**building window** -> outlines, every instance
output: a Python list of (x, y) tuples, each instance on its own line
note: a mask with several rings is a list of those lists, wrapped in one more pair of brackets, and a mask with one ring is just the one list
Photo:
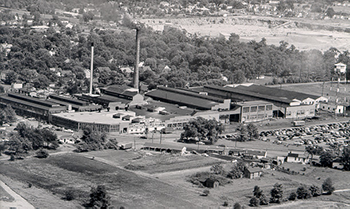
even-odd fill
[(249, 111), (249, 107), (243, 107), (243, 113), (248, 113)]
[(266, 109), (267, 111), (272, 110), (272, 105), (266, 105)]
[(257, 106), (252, 106), (250, 110), (252, 110), (249, 112), (257, 112)]
[(258, 114), (258, 119), (263, 119), (264, 118), (264, 114)]
[(259, 106), (258, 109), (259, 112), (265, 111), (265, 106)]

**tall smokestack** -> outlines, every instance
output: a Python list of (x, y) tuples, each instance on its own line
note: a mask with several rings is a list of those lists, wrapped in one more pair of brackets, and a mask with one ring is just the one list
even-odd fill
[(93, 77), (93, 64), (94, 48), (94, 43), (91, 43), (91, 62), (90, 77), (90, 89), (89, 94), (92, 95), (92, 91)]
[(133, 87), (138, 90), (139, 88), (139, 63), (140, 49), (140, 45), (139, 32), (139, 28), (140, 27), (136, 26), (136, 59), (134, 73), (133, 83)]

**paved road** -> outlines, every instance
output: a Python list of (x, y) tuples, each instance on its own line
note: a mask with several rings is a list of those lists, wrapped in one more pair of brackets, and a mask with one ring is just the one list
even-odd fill
[(0, 181), (0, 185), (6, 192), (12, 196), (15, 200), (11, 202), (1, 201), (0, 202), (0, 209), (8, 209), (12, 208), (21, 209), (35, 209), (35, 207), (28, 202), (23, 198), (12, 190), (11, 188), (7, 186), (4, 182)]

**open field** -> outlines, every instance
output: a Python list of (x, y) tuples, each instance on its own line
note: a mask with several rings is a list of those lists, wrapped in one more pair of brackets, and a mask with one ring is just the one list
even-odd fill
[[(162, 30), (165, 25), (177, 27), (185, 30), (189, 33), (201, 36), (216, 36), (223, 35), (227, 38), (233, 33), (240, 35), (240, 40), (248, 42), (252, 40), (259, 42), (263, 38), (267, 39), (267, 44), (279, 45), (279, 41), (285, 41), (291, 45), (292, 44), (299, 50), (317, 49), (323, 51), (327, 50), (331, 47), (335, 47), (341, 51), (347, 50), (350, 46), (350, 33), (322, 30), (313, 30), (306, 28), (297, 28), (295, 22), (299, 22), (330, 26), (341, 26), (348, 27), (349, 23), (345, 21), (335, 21), (319, 20), (321, 21), (294, 18), (289, 19), (255, 16), (228, 16), (226, 17), (202, 17), (180, 18), (156, 19), (140, 19), (140, 21), (150, 26), (156, 30)], [(275, 25), (271, 27), (267, 22), (280, 21), (282, 20), (288, 22), (282, 25)], [(259, 21), (263, 19), (267, 19), (264, 21)]]
[(0, 188), (0, 201), (3, 201), (10, 202), (14, 201), (14, 198), (7, 192), (6, 191), (1, 185)]
[[(112, 198), (113, 205), (118, 206), (123, 206), (127, 208), (162, 208), (170, 206), (176, 206), (176, 208), (194, 208), (203, 207), (203, 205), (215, 205), (214, 201), (209, 199), (200, 202), (192, 201), (198, 198), (199, 195), (195, 193), (190, 193), (185, 189), (150, 178), (143, 177), (116, 167), (87, 158), (78, 154), (61, 155), (51, 156), (47, 159), (27, 159), (23, 161), (5, 162), (0, 162), (0, 174), (9, 177), (14, 181), (31, 183), (35, 187), (43, 189), (55, 194), (58, 199), (63, 197), (64, 192), (68, 189), (73, 189), (78, 196), (78, 201), (75, 201), (75, 207), (79, 207), (83, 201), (87, 198), (91, 187), (100, 184), (106, 185), (108, 191)], [(42, 208), (51, 208), (50, 204), (54, 205), (59, 204), (61, 208), (72, 208), (71, 202), (60, 200), (63, 204), (56, 202), (37, 203), (29, 199), (27, 200), (35, 206)]]
[[(278, 182), (283, 184), (286, 197), (301, 184), (321, 186), (322, 182), (328, 177), (332, 178), (336, 190), (350, 189), (350, 176), (347, 172), (331, 169), (313, 167), (309, 165), (293, 164), (284, 164), (285, 168), (300, 173), (296, 176), (273, 170), (264, 170), (264, 175), (259, 179), (234, 179), (230, 184), (210, 190), (210, 195), (205, 197), (198, 195), (204, 190), (188, 182), (188, 176), (197, 172), (209, 171), (212, 164), (219, 161), (211, 158), (191, 155), (183, 156), (164, 154), (143, 155), (144, 152), (106, 150), (79, 154), (72, 153), (51, 156), (46, 159), (40, 159), (32, 158), (14, 162), (4, 161), (0, 162), (0, 179), (4, 181), (36, 207), (41, 208), (81, 208), (82, 202), (87, 199), (91, 187), (100, 184), (105, 185), (112, 199), (112, 204), (118, 207), (123, 206), (127, 208), (210, 208), (217, 208), (225, 201), (232, 205), (237, 202), (247, 206), (255, 185), (260, 186), (268, 197), (273, 185)], [(335, 204), (342, 208), (341, 204), (350, 204), (350, 191), (346, 191), (327, 196), (316, 197), (310, 201), (325, 201), (325, 205)], [(130, 163), (139, 163), (150, 166), (144, 170), (130, 171), (121, 168)], [(78, 200), (70, 201), (63, 201), (64, 191), (70, 189), (74, 190)], [(289, 203), (291, 208), (296, 205), (303, 204), (303, 200), (295, 203)], [(231, 163), (220, 161), (227, 168), (231, 167)], [(192, 168), (194, 162), (198, 162), (200, 167)], [(254, 146), (252, 142), (246, 146)], [(30, 189), (28, 183), (33, 185)], [(175, 168), (182, 171), (174, 171)], [(39, 199), (34, 197), (41, 195)], [(94, 160), (90, 160), (93, 155)], [(49, 207), (53, 205), (58, 207)]]

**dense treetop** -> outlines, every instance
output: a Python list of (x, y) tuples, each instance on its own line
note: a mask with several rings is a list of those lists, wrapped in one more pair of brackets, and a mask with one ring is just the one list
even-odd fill
[[(288, 82), (304, 81), (314, 79), (330, 79), (336, 62), (341, 61), (348, 65), (350, 59), (347, 51), (341, 53), (337, 49), (332, 48), (323, 53), (317, 50), (300, 51), (282, 40), (279, 46), (267, 45), (265, 38), (260, 41), (241, 42), (238, 35), (232, 33), (228, 40), (221, 36), (213, 38), (187, 34), (186, 31), (173, 28), (167, 28), (160, 34), (144, 26), (140, 32), (141, 44), (140, 60), (145, 63), (140, 75), (140, 81), (153, 86), (157, 84), (163, 84), (174, 87), (183, 87), (187, 84), (191, 86), (206, 84), (216, 84), (221, 85), (226, 84), (225, 76), (229, 83), (238, 83), (268, 73), (274, 76), (283, 78)], [(134, 30), (127, 29), (119, 31), (93, 29), (88, 33), (83, 33), (78, 25), (70, 29), (62, 26), (58, 32), (52, 26), (45, 32), (37, 32), (28, 28), (10, 28), (3, 25), (0, 29), (0, 43), (12, 44), (11, 50), (6, 57), (4, 50), (0, 55), (0, 71), (10, 70), (14, 72), (6, 81), (10, 83), (17, 79), (26, 82), (30, 82), (40, 88), (47, 87), (50, 82), (57, 82), (61, 85), (65, 85), (67, 81), (57, 77), (56, 73), (48, 68), (57, 68), (72, 71), (75, 76), (70, 82), (80, 87), (85, 85), (84, 69), (90, 69), (91, 42), (94, 42), (94, 68), (109, 67), (113, 72), (94, 71), (101, 84), (123, 84), (125, 80), (119, 69), (123, 66), (133, 66), (135, 61), (135, 34)]]

